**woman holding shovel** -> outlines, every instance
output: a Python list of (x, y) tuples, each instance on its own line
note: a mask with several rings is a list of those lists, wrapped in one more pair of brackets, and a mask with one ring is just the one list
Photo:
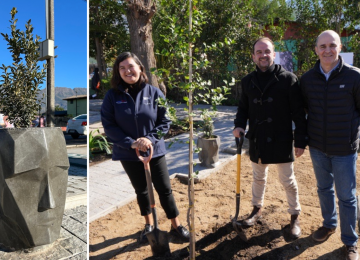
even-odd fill
[(140, 208), (141, 214), (145, 219), (145, 227), (140, 236), (140, 242), (146, 242), (147, 238), (146, 234), (152, 231), (154, 227), (153, 218), (151, 211), (145, 174), (144, 165), (139, 159), (136, 153), (136, 149), (146, 154), (151, 145), (153, 148), (153, 154), (150, 162), (151, 176), (155, 189), (158, 193), (161, 205), (164, 208), (167, 218), (171, 220), (171, 233), (179, 237), (184, 241), (189, 241), (189, 233), (187, 229), (181, 225), (178, 217), (179, 213), (172, 192), (165, 156), (166, 150), (163, 135), (169, 130), (170, 120), (166, 118), (166, 108), (157, 106), (157, 98), (165, 98), (160, 89), (147, 84), (148, 80), (145, 71), (144, 67), (136, 55), (130, 52), (126, 52), (119, 55), (116, 60), (113, 67), (113, 75), (111, 81), (112, 89), (108, 91), (103, 101), (101, 112), (102, 125), (108, 138), (114, 143), (112, 159), (119, 160), (128, 175), (137, 195), (137, 200)]

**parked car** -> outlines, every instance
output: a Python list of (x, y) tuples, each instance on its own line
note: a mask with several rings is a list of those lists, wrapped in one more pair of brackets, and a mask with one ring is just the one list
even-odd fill
[(72, 137), (72, 138), (76, 139), (79, 138), (80, 135), (87, 135), (87, 114), (84, 114), (77, 116), (69, 120), (68, 121), (66, 131), (66, 133), (70, 134)]

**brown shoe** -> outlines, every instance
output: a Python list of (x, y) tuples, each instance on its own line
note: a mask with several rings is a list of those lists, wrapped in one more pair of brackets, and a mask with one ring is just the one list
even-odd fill
[(334, 233), (335, 233), (335, 228), (327, 228), (323, 226), (322, 226), (312, 234), (313, 241), (314, 240), (318, 242), (322, 242), (325, 241), (328, 237)]
[(243, 224), (246, 226), (253, 226), (257, 221), (257, 220), (261, 218), (261, 208), (259, 208), (255, 206), (254, 206), (252, 211), (249, 217), (244, 220), (243, 219)]
[(359, 258), (358, 252), (357, 251), (357, 247), (355, 246), (345, 246), (346, 252), (346, 260), (358, 260)]
[(290, 229), (290, 233), (292, 237), (296, 239), (300, 237), (301, 235), (301, 231), (299, 219), (299, 215), (291, 215)]

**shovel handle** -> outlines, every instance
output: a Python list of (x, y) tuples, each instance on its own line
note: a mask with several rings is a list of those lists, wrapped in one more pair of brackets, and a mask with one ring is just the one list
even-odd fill
[(236, 211), (234, 220), (236, 221), (239, 213), (240, 203), (240, 185), (241, 163), (241, 159), (242, 147), (244, 140), (244, 133), (240, 132), (240, 138), (235, 137), (235, 139), (237, 147), (237, 153), (236, 151), (237, 157), (237, 172), (236, 191)]
[(137, 147), (135, 150), (136, 150), (136, 153), (138, 157), (140, 160), (141, 161), (144, 163), (145, 167), (145, 169), (149, 169), (149, 163), (152, 157), (153, 153), (153, 148), (151, 144), (150, 147), (150, 153), (148, 157), (141, 156), (139, 151)]
[(151, 159), (153, 154), (153, 149), (151, 145), (150, 148), (150, 153), (148, 157), (141, 156), (139, 151), (137, 147), (135, 150), (138, 157), (144, 164), (146, 181), (147, 183), (147, 187), (149, 195), (150, 205), (152, 212), (153, 219), (154, 223), (154, 226), (155, 230), (158, 226), (157, 219), (156, 207), (155, 202), (154, 193), (152, 185), (152, 180), (151, 176), (150, 165), (149, 163)]
[(235, 153), (240, 154), (242, 153), (242, 148), (244, 140), (244, 133), (240, 132), (240, 138), (236, 137), (235, 138), (236, 145), (237, 149), (237, 152)]

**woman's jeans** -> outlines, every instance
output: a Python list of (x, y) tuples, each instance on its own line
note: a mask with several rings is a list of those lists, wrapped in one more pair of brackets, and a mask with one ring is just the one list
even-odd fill
[(334, 156), (328, 155), (316, 149), (310, 147), (310, 153), (317, 181), (318, 193), (323, 220), (323, 226), (327, 228), (337, 228), (337, 217), (335, 195), (335, 189), (338, 199), (341, 234), (341, 239), (344, 244), (348, 246), (356, 246), (358, 238), (356, 230), (357, 212), (356, 187), (356, 168), (357, 152), (346, 156)]
[[(157, 192), (159, 196), (160, 203), (164, 210), (166, 214), (168, 219), (172, 219), (178, 216), (179, 214), (172, 192), (165, 156), (155, 158), (151, 159), (150, 164), (151, 177), (154, 187)], [(151, 214), (151, 210), (148, 192), (144, 167), (143, 162), (139, 161), (121, 161), (123, 167), (128, 175), (137, 195), (137, 199), (140, 209), (142, 217)]]

